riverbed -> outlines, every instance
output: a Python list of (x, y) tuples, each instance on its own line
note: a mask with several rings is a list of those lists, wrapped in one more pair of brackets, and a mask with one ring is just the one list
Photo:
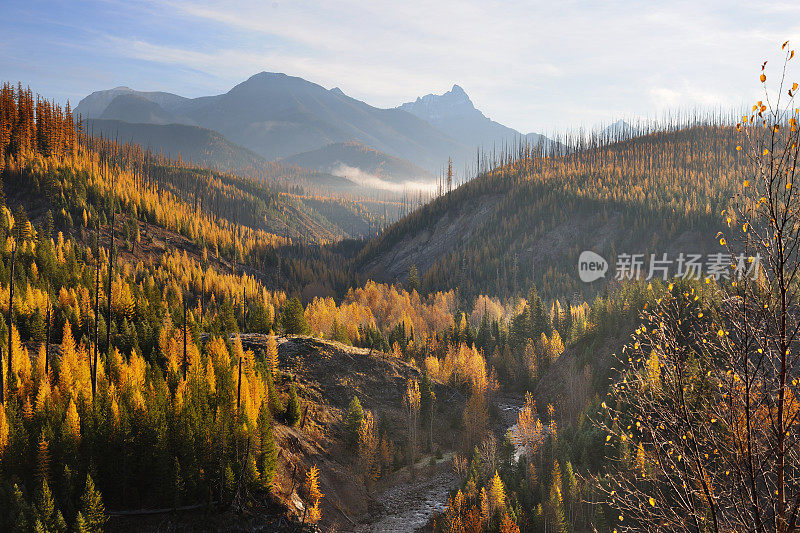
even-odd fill
[[(378, 492), (375, 497), (380, 506), (380, 513), (376, 520), (366, 524), (359, 525), (354, 529), (358, 533), (406, 533), (424, 528), (435, 514), (440, 514), (445, 510), (449, 493), (459, 487), (459, 480), (450, 465), (452, 458), (448, 456), (441, 460), (435, 474), (429, 475), (419, 472), (417, 478), (397, 484)], [(501, 436), (515, 427), (517, 415), (521, 405), (517, 398), (496, 398), (497, 416), (493, 423), (494, 430)], [(516, 459), (522, 452), (517, 449)]]

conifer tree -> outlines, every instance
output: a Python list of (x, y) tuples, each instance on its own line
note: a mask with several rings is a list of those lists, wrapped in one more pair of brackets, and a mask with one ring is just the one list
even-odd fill
[(287, 334), (293, 334), (304, 335), (309, 333), (310, 329), (306, 320), (303, 307), (298, 298), (294, 297), (286, 302), (282, 311), (281, 319), (281, 323), (284, 329)]
[(96, 489), (91, 476), (87, 474), (86, 482), (84, 491), (81, 497), (81, 512), (85, 519), (88, 526), (88, 530), (93, 533), (102, 533), (107, 519), (105, 509), (100, 492)]
[(510, 516), (508, 513), (504, 511), (500, 522), (499, 529), (499, 533), (519, 533), (520, 531), (519, 527), (516, 523)]
[(306, 477), (306, 492), (308, 500), (306, 508), (307, 510), (307, 521), (311, 523), (317, 523), (321, 518), (320, 500), (324, 495), (321, 491), (319, 485), (319, 471), (317, 465), (313, 465), (308, 471)]
[(78, 511), (74, 522), (73, 529), (73, 533), (92, 533), (85, 519), (80, 511)]
[(286, 409), (287, 422), (292, 426), (296, 426), (300, 422), (301, 416), (301, 408), (299, 399), (297, 395), (295, 384), (291, 383), (289, 390), (289, 397)]
[(56, 509), (54, 500), (46, 479), (42, 481), (36, 496), (36, 503), (35, 505), (37, 517), (48, 531), (54, 530)]
[(348, 412), (346, 418), (347, 438), (351, 446), (355, 446), (358, 442), (359, 432), (364, 419), (364, 412), (360, 402), (357, 396), (353, 396), (349, 405)]
[(547, 502), (548, 512), (552, 530), (558, 533), (568, 533), (569, 530), (566, 518), (562, 493), (562, 479), (560, 467), (558, 461), (554, 461), (553, 473), (551, 477), (552, 481)]
[(493, 513), (495, 512), (504, 510), (506, 497), (504, 485), (497, 471), (495, 471), (495, 475), (492, 479), (488, 495), (489, 495), (490, 509), (491, 507)]
[(271, 329), (267, 340), (266, 355), (266, 359), (271, 376), (275, 376), (278, 370), (279, 363), (277, 342), (273, 331)]
[(409, 292), (414, 291), (420, 292), (421, 288), (419, 273), (415, 264), (412, 264), (409, 270), (408, 277), (408, 288)]
[(31, 527), (30, 517), (32, 509), (26, 500), (22, 491), (16, 482), (12, 489), (11, 499), (10, 520), (13, 525), (13, 531), (30, 531)]
[(177, 457), (174, 456), (172, 468), (172, 500), (173, 508), (179, 507), (181, 502), (181, 496), (185, 487), (180, 463)]
[(262, 402), (259, 414), (258, 425), (260, 436), (261, 453), (260, 457), (261, 477), (262, 485), (268, 489), (272, 489), (274, 477), (278, 466), (278, 448), (275, 442), (272, 426), (272, 417), (267, 402)]
[(37, 460), (37, 479), (45, 482), (49, 482), (50, 459), (49, 444), (45, 438), (43, 433), (40, 438), (38, 445)]

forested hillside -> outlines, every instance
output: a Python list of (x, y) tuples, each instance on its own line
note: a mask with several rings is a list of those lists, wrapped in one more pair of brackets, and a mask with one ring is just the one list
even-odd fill
[[(436, 199), (389, 228), (366, 246), (359, 257), (359, 269), (369, 276), (385, 280), (405, 280), (410, 267), (415, 264), (427, 289), (440, 289), (455, 282), (466, 296), (486, 291), (503, 297), (518, 296), (534, 281), (546, 298), (571, 297), (576, 291), (586, 298), (603, 291), (604, 281), (582, 284), (576, 275), (578, 256), (582, 250), (593, 250), (611, 261), (619, 253), (661, 254), (682, 251), (697, 253), (715, 252), (713, 236), (722, 227), (719, 222), (735, 184), (740, 180), (744, 159), (737, 153), (736, 129), (717, 118), (693, 118), (630, 135), (600, 136), (587, 140), (571, 141), (556, 149), (525, 145), (497, 157), (497, 164), (485, 164), (490, 169), (460, 188)], [(614, 276), (613, 263), (608, 277)]]

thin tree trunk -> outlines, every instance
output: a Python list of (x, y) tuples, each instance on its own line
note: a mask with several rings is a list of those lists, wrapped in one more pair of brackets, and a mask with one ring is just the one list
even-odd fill
[(112, 196), (110, 229), (110, 244), (108, 269), (107, 318), (106, 352), (110, 354), (111, 324), (112, 292), (112, 281), (114, 254), (114, 232), (115, 210), (115, 179), (112, 179), (112, 188), (111, 192)]
[(50, 347), (51, 315), (51, 305), (48, 293), (47, 307), (46, 330), (45, 353), (45, 375), (49, 376), (49, 359)]
[[(16, 243), (12, 247), (10, 263), (9, 300), (8, 319), (7, 317), (8, 329), (8, 386), (10, 390), (13, 386), (13, 350), (12, 339), (13, 317), (13, 304), (14, 282), (15, 256), (16, 248)], [(2, 390), (2, 394), (0, 394), (0, 402), (4, 402), (4, 384), (0, 381), (0, 390)], [(2, 366), (0, 363), (0, 374), (2, 374)]]
[(100, 271), (99, 236), (99, 223), (98, 225), (97, 237), (96, 256), (95, 304), (95, 318), (94, 322), (95, 338), (93, 358), (93, 362), (91, 370), (92, 388), (92, 398), (95, 398), (96, 393), (97, 368), (99, 344), (99, 319), (100, 315), (99, 306)]
[(183, 302), (183, 379), (186, 380), (187, 374), (188, 361), (187, 348), (187, 311), (186, 298), (184, 295)]

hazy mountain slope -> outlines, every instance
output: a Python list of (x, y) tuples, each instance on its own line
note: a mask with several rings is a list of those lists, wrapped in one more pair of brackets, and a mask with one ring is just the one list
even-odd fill
[(137, 94), (122, 94), (115, 97), (102, 113), (99, 118), (117, 120), (133, 123), (164, 124), (171, 124), (181, 122), (175, 116), (163, 109), (160, 105)]
[(179, 124), (146, 124), (125, 122), (120, 120), (92, 119), (84, 121), (84, 131), (124, 142), (132, 142), (174, 159), (180, 157), (185, 161), (199, 165), (249, 175), (255, 178), (280, 185), (300, 185), (307, 188), (319, 187), (325, 190), (352, 190), (356, 188), (355, 183), (343, 177), (324, 172), (302, 168), (296, 165), (269, 162), (261, 156), (245, 148), (231, 142), (218, 132), (201, 127)]
[(546, 138), (540, 134), (530, 133), (526, 135), (492, 120), (487, 117), (479, 110), (475, 108), (473, 103), (465, 91), (458, 85), (454, 85), (451, 90), (441, 95), (430, 94), (418, 98), (413, 102), (404, 103), (398, 108), (408, 112), (430, 123), (441, 131), (460, 142), (475, 147), (480, 146), (490, 150), (494, 145), (501, 146), (503, 142), (515, 141), (525, 137), (530, 143), (547, 142)]
[(175, 159), (180, 155), (184, 160), (225, 170), (244, 168), (251, 165), (258, 165), (267, 163), (261, 156), (233, 143), (217, 132), (201, 127), (179, 124), (158, 124), (132, 123), (121, 120), (92, 119), (84, 121), (84, 131), (109, 138), (117, 139), (122, 142), (132, 142)]
[(319, 149), (294, 155), (284, 159), (283, 161), (319, 171), (347, 177), (357, 182), (364, 178), (368, 179), (374, 177), (383, 180), (395, 182), (431, 182), (436, 178), (427, 171), (405, 160), (388, 155), (356, 142), (334, 143)]
[[(161, 92), (150, 92), (136, 91), (125, 86), (121, 86), (113, 89), (96, 91), (81, 100), (77, 107), (73, 111), (76, 116), (80, 116), (84, 119), (93, 118), (100, 118), (104, 112), (115, 98), (121, 95), (133, 95), (155, 103), (167, 111), (171, 111), (189, 99), (171, 93)], [(145, 122), (143, 119), (136, 122)]]

